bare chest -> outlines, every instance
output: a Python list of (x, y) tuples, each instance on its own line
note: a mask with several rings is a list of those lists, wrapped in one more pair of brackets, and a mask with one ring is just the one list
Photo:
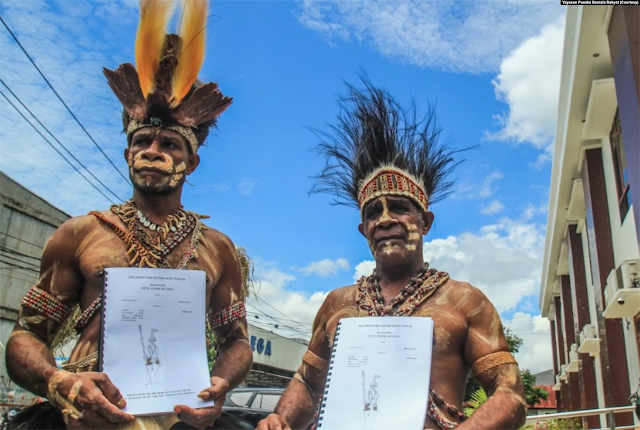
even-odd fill
[[(81, 301), (85, 305), (95, 299), (102, 291), (104, 276), (104, 269), (112, 267), (137, 267), (133, 254), (125, 242), (113, 232), (100, 229), (87, 235), (77, 250), (78, 265), (84, 284)], [(191, 270), (201, 270), (205, 272), (207, 285), (207, 295), (209, 295), (212, 288), (219, 280), (222, 269), (220, 261), (215, 257), (206, 243), (199, 243), (197, 248), (198, 258), (189, 260), (185, 268)], [(185, 240), (174, 248), (165, 258), (166, 261), (171, 268), (176, 267), (184, 257), (189, 248), (189, 241)]]
[[(463, 349), (467, 331), (467, 325), (464, 316), (458, 311), (445, 304), (439, 304), (434, 301), (427, 301), (414, 310), (412, 314), (405, 318), (422, 317), (428, 317), (432, 318), (434, 322), (433, 351), (435, 360), (448, 359), (454, 355), (460, 358), (460, 351)], [(355, 304), (346, 306), (333, 314), (327, 319), (326, 329), (327, 341), (330, 349), (332, 348), (338, 323), (342, 318), (350, 318), (362, 316), (358, 307)]]

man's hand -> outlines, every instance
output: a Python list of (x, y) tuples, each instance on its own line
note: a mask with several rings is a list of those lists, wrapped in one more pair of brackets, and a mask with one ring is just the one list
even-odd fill
[(222, 407), (226, 399), (226, 394), (229, 388), (228, 382), (220, 377), (211, 377), (211, 386), (205, 389), (198, 395), (202, 400), (214, 400), (214, 407), (208, 408), (194, 409), (184, 405), (178, 405), (174, 407), (174, 411), (178, 414), (178, 418), (182, 421), (190, 425), (199, 429), (203, 429), (209, 426), (212, 426), (222, 413)]
[(120, 410), (126, 406), (126, 402), (117, 387), (115, 387), (106, 374), (99, 372), (91, 372), (71, 373), (64, 371), (57, 371), (49, 380), (49, 400), (62, 410), (69, 429), (78, 429), (97, 428), (102, 429), (115, 428), (134, 420), (134, 416)]
[(256, 430), (291, 430), (291, 428), (285, 420), (278, 414), (272, 413), (258, 423)]

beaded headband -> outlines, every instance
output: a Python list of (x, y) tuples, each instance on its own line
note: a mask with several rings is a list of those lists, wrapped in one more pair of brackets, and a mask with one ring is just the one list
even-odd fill
[(179, 134), (186, 139), (191, 149), (193, 154), (196, 154), (199, 147), (198, 141), (192, 129), (188, 127), (177, 125), (167, 126), (163, 126), (162, 122), (159, 118), (151, 117), (150, 120), (150, 124), (141, 123), (133, 119), (128, 124), (126, 132), (127, 134), (127, 138), (130, 139), (133, 133), (143, 128), (151, 127), (160, 128), (177, 132)]
[(361, 211), (367, 203), (376, 198), (385, 195), (393, 195), (404, 196), (412, 199), (419, 205), (422, 210), (426, 211), (429, 205), (429, 201), (424, 187), (421, 182), (408, 172), (393, 166), (386, 166), (377, 169), (361, 182), (361, 186), (358, 195), (358, 203)]

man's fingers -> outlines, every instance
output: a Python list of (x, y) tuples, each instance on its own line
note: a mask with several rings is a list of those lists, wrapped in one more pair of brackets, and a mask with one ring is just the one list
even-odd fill
[(75, 420), (69, 420), (68, 427), (70, 429), (115, 429), (121, 427), (122, 423), (112, 423), (108, 421), (103, 417), (94, 411), (90, 409), (83, 411), (83, 415), (81, 419)]
[(289, 426), (279, 415), (275, 414), (270, 414), (264, 419), (259, 422), (256, 430), (292, 430)]
[(114, 385), (106, 374), (102, 373), (96, 378), (96, 383), (103, 393), (105, 398), (114, 405), (121, 409), (126, 406), (126, 402), (123, 397), (118, 388)]
[(89, 403), (89, 407), (91, 410), (95, 409), (97, 413), (110, 422), (123, 424), (131, 421), (135, 419), (135, 417), (122, 411), (118, 408), (104, 396), (97, 396)]
[(203, 400), (216, 400), (227, 393), (229, 386), (227, 381), (221, 378), (217, 377), (211, 377), (211, 386), (204, 389), (197, 395)]
[(211, 426), (220, 415), (221, 413), (221, 407), (217, 407), (196, 409), (191, 408), (184, 405), (177, 405), (174, 409), (180, 420), (197, 428), (202, 429), (208, 426)]

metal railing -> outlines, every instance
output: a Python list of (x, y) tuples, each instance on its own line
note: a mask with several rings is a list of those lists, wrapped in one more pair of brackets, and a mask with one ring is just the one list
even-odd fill
[(608, 426), (596, 430), (632, 430), (640, 427), (636, 425), (615, 426), (615, 413), (633, 412), (636, 408), (633, 404), (628, 406), (603, 408), (597, 409), (572, 411), (559, 413), (539, 415), (531, 415), (526, 417), (526, 424), (532, 424), (532, 422), (540, 422), (552, 419), (573, 418), (579, 418), (593, 416), (597, 415), (601, 417), (605, 415), (607, 420)]

